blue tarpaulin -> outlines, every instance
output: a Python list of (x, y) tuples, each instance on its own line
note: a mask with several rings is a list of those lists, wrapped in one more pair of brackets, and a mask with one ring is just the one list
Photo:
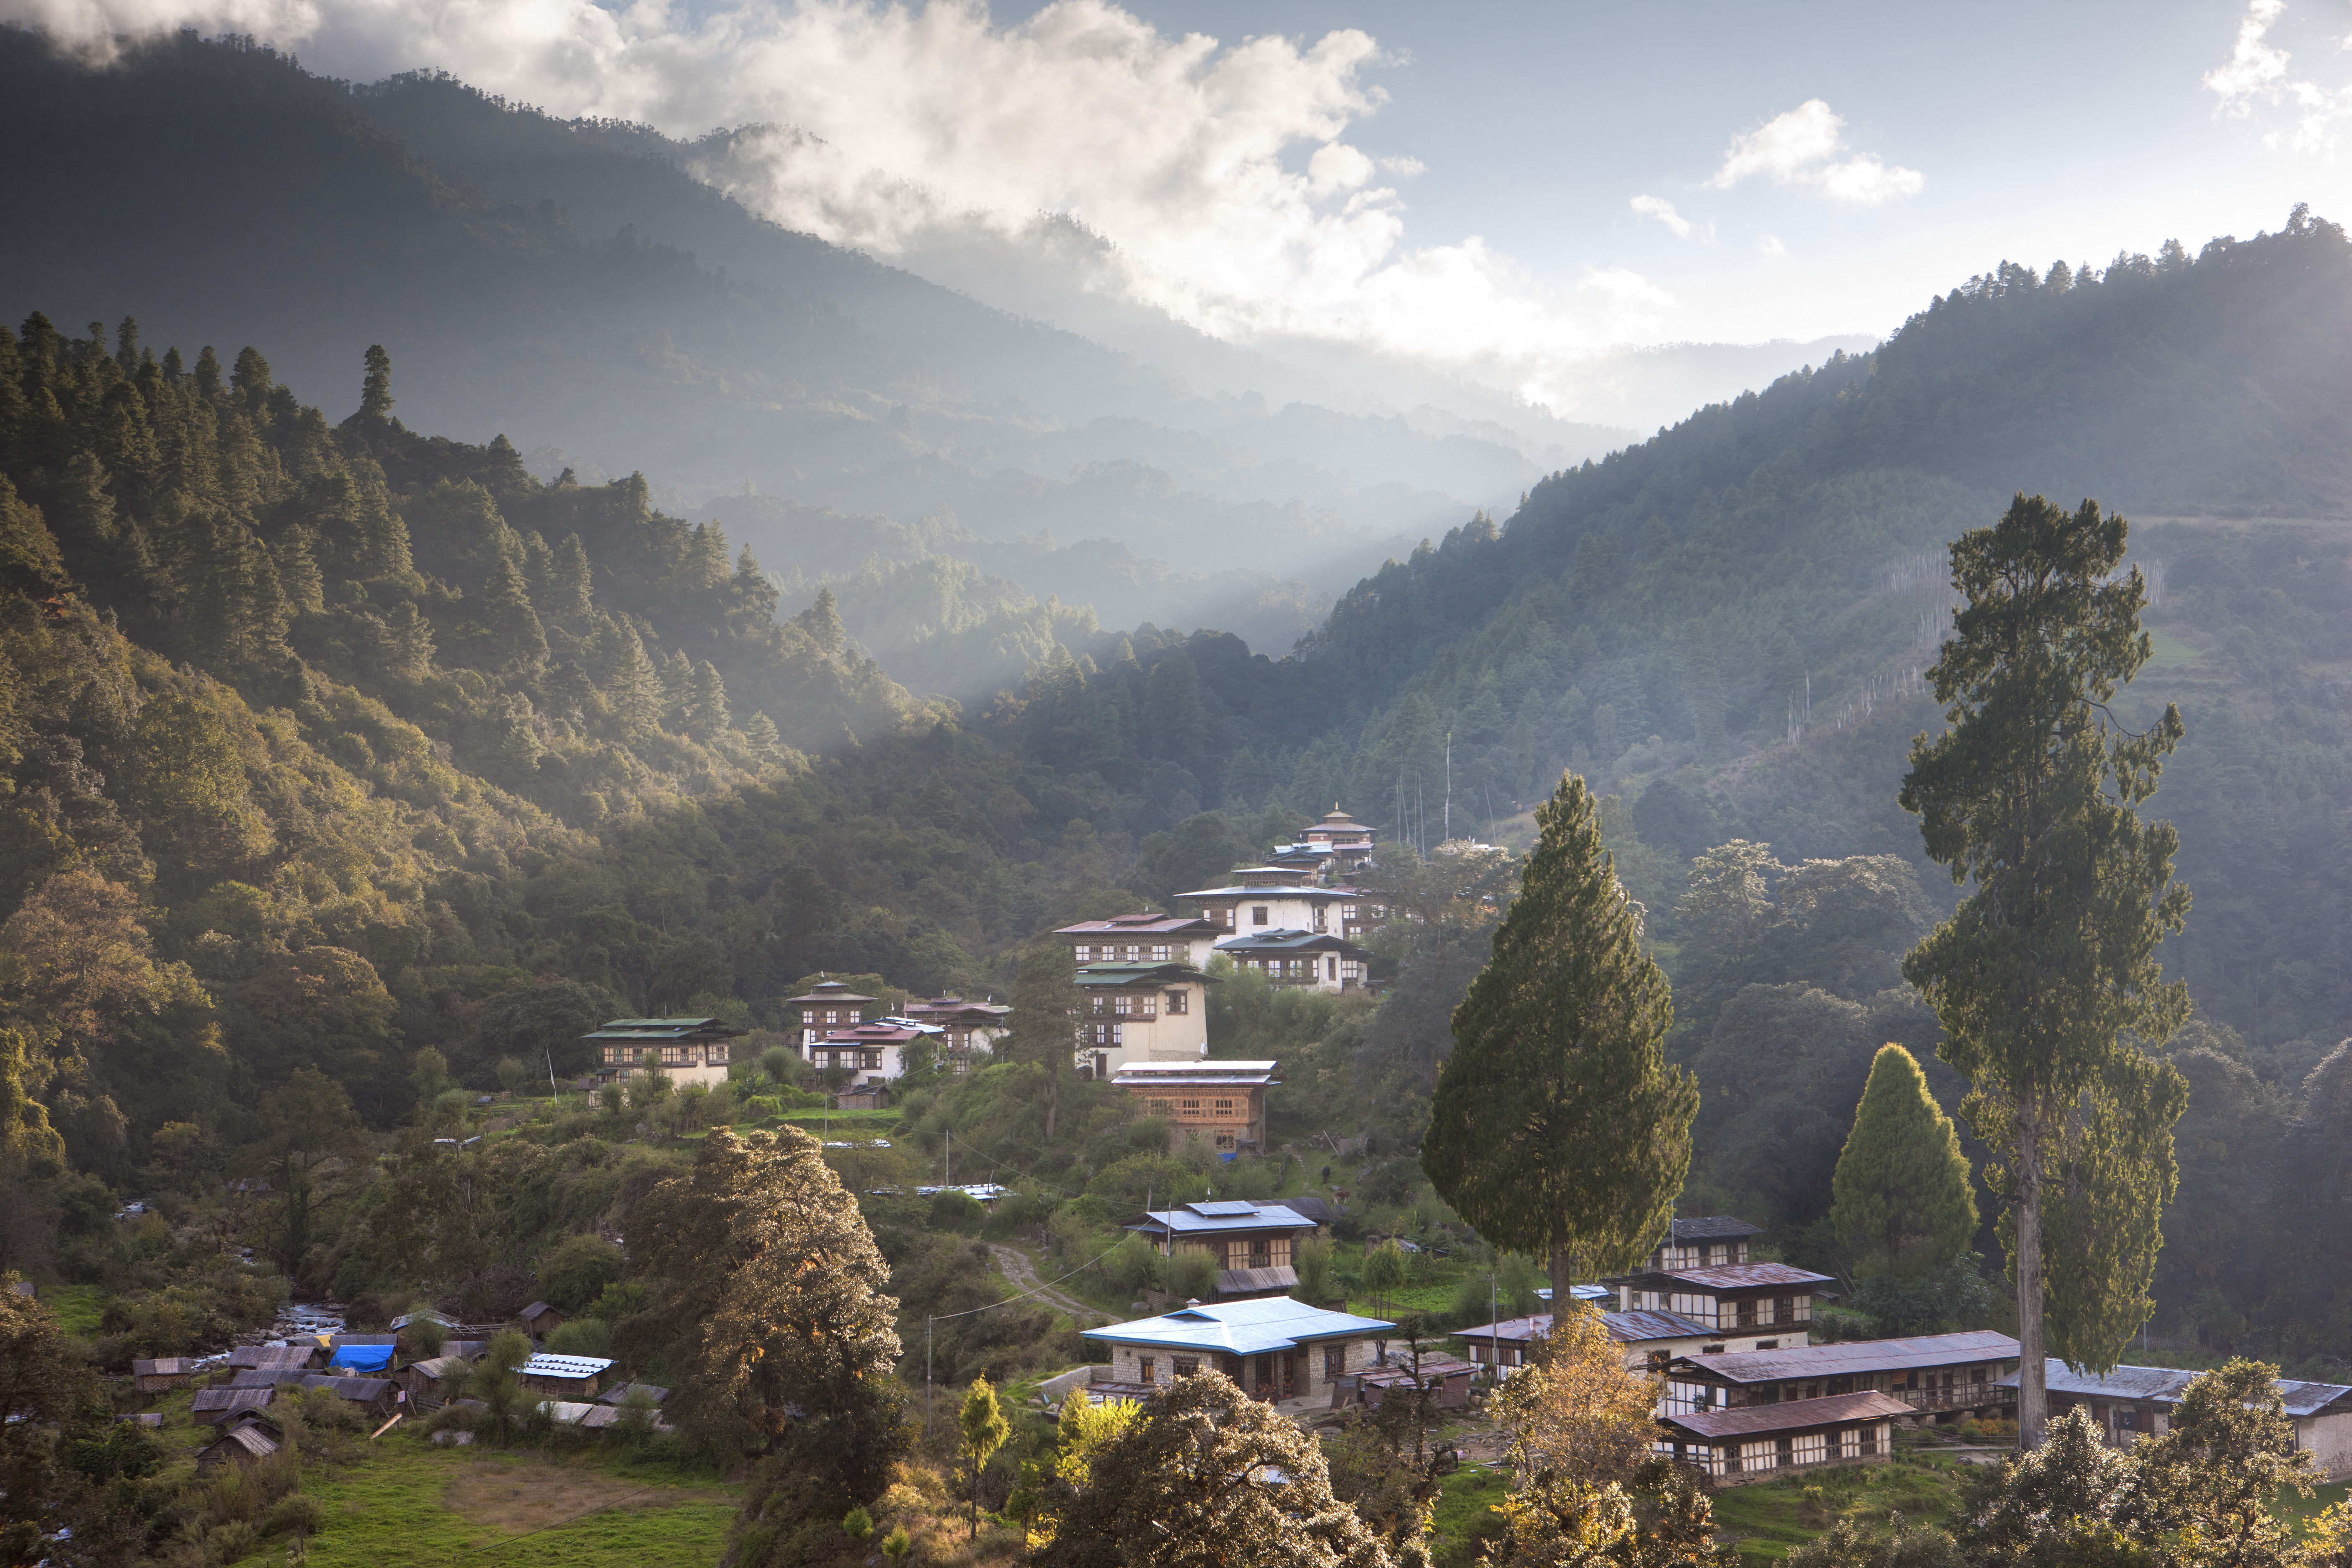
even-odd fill
[(348, 1345), (333, 1351), (331, 1357), (331, 1366), (359, 1373), (379, 1372), (384, 1370), (392, 1361), (395, 1347), (389, 1345)]

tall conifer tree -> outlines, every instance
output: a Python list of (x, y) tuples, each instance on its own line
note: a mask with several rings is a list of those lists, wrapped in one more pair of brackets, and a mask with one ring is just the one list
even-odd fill
[(2138, 570), (2121, 574), (2128, 526), (2087, 500), (2074, 513), (2021, 493), (1996, 525), (1967, 533), (1951, 547), (1952, 584), (1967, 600), (1929, 677), (1948, 724), (1941, 736), (1916, 738), (1900, 804), (1919, 816), (1927, 852), (1976, 890), (1905, 960), (1904, 973), (1934, 1007), (1947, 1037), (1938, 1053), (1972, 1083), (1960, 1112), (1995, 1153), (1987, 1182), (2009, 1204), (2000, 1226), (2020, 1303), (2020, 1447), (2039, 1447), (2046, 1412), (2045, 1354), (2108, 1368), (2147, 1313), (2161, 1209), (2175, 1187), (2170, 1130), (2187, 1103), (2180, 1075), (2120, 1039), (2125, 1030), (2159, 1044), (2188, 1013), (2186, 984), (2162, 983), (2156, 946), (2185, 923), (2189, 893), (2170, 881), (2176, 831), (2137, 819), (2184, 728), (2171, 704), (2141, 733), (2123, 727), (2109, 701), (2152, 654), (2138, 617), (2147, 595)]
[(1618, 880), (1600, 832), (1597, 803), (1581, 778), (1570, 773), (1537, 816), (1541, 839), (1527, 861), (1519, 893), (1494, 937), (1493, 956), (1454, 1016), (1455, 1047), (1438, 1080), (1421, 1161), (1441, 1195), (1498, 1247), (1547, 1256), (1557, 1302), (1578, 1278), (1639, 1264), (1665, 1228), (1688, 1165), (1699, 1090), (1691, 1074), (1665, 1063), (1662, 1045), (1673, 1017), (1667, 980), (1641, 946), (1641, 912)]
[(1901, 1046), (1889, 1043), (1878, 1051), (1833, 1177), (1832, 1221), (1842, 1242), (1864, 1254), (1867, 1267), (1894, 1271), (1951, 1261), (1964, 1252), (1979, 1219), (1954, 1124), (1934, 1101), (1917, 1061)]

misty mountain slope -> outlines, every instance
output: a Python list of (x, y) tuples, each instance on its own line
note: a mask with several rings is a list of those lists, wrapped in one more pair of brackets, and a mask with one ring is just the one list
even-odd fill
[[(1185, 644), (1205, 738), (1174, 760), (1197, 799), (1231, 809), (1348, 810), (1420, 843), (1436, 840), (1450, 784), (1456, 831), (1494, 832), (1571, 766), (1627, 798), (1650, 849), (1624, 865), (1667, 942), (1685, 857), (1736, 836), (1770, 843), (1783, 858), (1919, 853), (1916, 826), (1895, 803), (1910, 736), (1938, 721), (1920, 678), (1949, 626), (1948, 542), (1997, 518), (2017, 489), (2073, 502), (2088, 494), (2135, 520), (2132, 558), (2150, 574), (2160, 657), (2121, 700), (2129, 724), (2177, 700), (2189, 729), (2155, 805), (2182, 830), (2180, 866), (2200, 910), (2167, 959), (2277, 1077), (2352, 1026), (2352, 973), (2342, 868), (2352, 863), (2352, 716), (2342, 698), (2352, 658), (2352, 253), (2340, 228), (2298, 215), (2285, 231), (2153, 258), (2124, 258), (2095, 280), (2051, 281), (2011, 267), (1948, 294), (1870, 358), (1845, 357), (1687, 419), (1654, 441), (1541, 482), (1506, 527), (1467, 523), (1357, 584), (1293, 657), (1274, 661), (1204, 636)], [(1034, 683), (1013, 724), (1032, 751), (1118, 721), (1118, 681), (1055, 670)]]
[[(349, 406), (361, 348), (381, 342), (398, 366), (400, 413), (414, 427), (509, 437), (546, 478), (568, 465), (592, 482), (642, 469), (667, 503), (753, 489), (845, 512), (914, 520), (950, 508), (981, 537), (1110, 537), (1193, 576), (1199, 561), (1241, 562), (1278, 577), (1311, 566), (1327, 590), (1351, 580), (1377, 555), (1349, 554), (1349, 541), (1416, 535), (1525, 489), (1535, 469), (1505, 442), (1307, 409), (1270, 411), (1248, 399), (1194, 399), (1163, 373), (1058, 330), (1003, 315), (900, 271), (762, 222), (644, 149), (659, 142), (628, 128), (564, 126), (443, 81), (407, 80), (365, 90), (323, 80), (269, 51), (180, 37), (142, 46), (101, 72), (55, 58), (35, 36), (0, 29), (0, 185), (15, 218), (0, 235), (0, 296), (80, 321), (139, 317), (153, 336), (191, 344), (278, 344), (275, 375), (331, 409)], [(400, 108), (402, 132), (464, 166), (441, 169), (360, 116)], [(1220, 605), (1195, 600), (1155, 605), (1152, 618), (1225, 619)], [(736, 264), (688, 254), (667, 228)]]

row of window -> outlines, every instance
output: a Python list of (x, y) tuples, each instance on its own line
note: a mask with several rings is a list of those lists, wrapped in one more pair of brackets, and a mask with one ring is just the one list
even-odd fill
[(730, 1060), (728, 1045), (722, 1041), (705, 1045), (606, 1046), (604, 1049), (604, 1062), (605, 1066), (639, 1065), (671, 1067), (700, 1065), (726, 1066)]
[(1162, 1118), (1180, 1120), (1232, 1120), (1242, 1112), (1239, 1100), (1229, 1098), (1201, 1099), (1197, 1098), (1155, 1098), (1148, 1101), (1150, 1113)]
[(1160, 1016), (1162, 1009), (1170, 1016), (1186, 1016), (1189, 1011), (1189, 995), (1181, 990), (1164, 993), (1143, 993), (1089, 995), (1087, 1001), (1086, 1016), (1092, 1018), (1114, 1017), (1150, 1020)]
[[(1345, 1342), (1323, 1347), (1324, 1377), (1327, 1382), (1344, 1373), (1347, 1369), (1348, 1347)], [(1171, 1376), (1178, 1378), (1192, 1375), (1202, 1369), (1202, 1358), (1186, 1356), (1170, 1357), (1170, 1372)], [(1137, 1358), (1138, 1381), (1146, 1384), (1157, 1384), (1159, 1372), (1159, 1357), (1142, 1354)]]
[(1883, 1452), (1893, 1452), (1881, 1422), (1836, 1433), (1813, 1433), (1711, 1447), (1660, 1440), (1653, 1451), (1703, 1467), (1711, 1475), (1757, 1474), (1828, 1462), (1832, 1457), (1848, 1459), (1874, 1457)]
[(1147, 955), (1150, 963), (1171, 963), (1175, 952), (1172, 945), (1166, 942), (1148, 944), (1127, 943), (1123, 945), (1111, 943), (1095, 944), (1081, 942), (1074, 946), (1074, 961), (1081, 965), (1097, 962), (1108, 963), (1118, 962), (1136, 963), (1145, 961)]
[(879, 1048), (870, 1049), (825, 1049), (812, 1052), (812, 1062), (820, 1068), (834, 1068), (875, 1069), (883, 1067), (883, 1053)]

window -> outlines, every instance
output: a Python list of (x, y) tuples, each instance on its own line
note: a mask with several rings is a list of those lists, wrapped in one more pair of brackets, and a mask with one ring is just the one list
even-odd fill
[(1787, 1468), (1794, 1462), (1794, 1438), (1790, 1436), (1782, 1436), (1775, 1439), (1775, 1463), (1781, 1468)]
[(1086, 964), (1092, 962), (1093, 954), (1093, 946), (1088, 943), (1077, 943), (1074, 949), (1074, 961), (1079, 964)]
[(1172, 1357), (1171, 1362), (1171, 1374), (1179, 1378), (1193, 1375), (1199, 1369), (1199, 1362), (1197, 1358), (1184, 1357)]
[(1880, 1424), (1874, 1424), (1864, 1427), (1860, 1430), (1857, 1447), (1860, 1454), (1865, 1456), (1874, 1456), (1879, 1452), (1879, 1439)]
[(1170, 944), (1159, 943), (1152, 946), (1150, 952), (1151, 960), (1156, 963), (1166, 963), (1171, 960), (1171, 949)]
[(1234, 1099), (1215, 1099), (1213, 1105), (1215, 1112), (1222, 1117), (1229, 1117), (1234, 1114), (1235, 1104)]
[(1178, 1101), (1180, 1114), (1189, 1117), (1197, 1117), (1201, 1111), (1202, 1101), (1197, 1099), (1184, 1099)]
[(1326, 978), (1335, 980), (1339, 978), (1339, 960), (1334, 957), (1326, 960)]
[(1346, 1372), (1347, 1359), (1347, 1345), (1343, 1342), (1325, 1346), (1323, 1350), (1323, 1376), (1328, 1381), (1341, 1375)]
[(1822, 1464), (1829, 1457), (1826, 1434), (1814, 1433), (1798, 1436), (1793, 1444), (1795, 1463), (1801, 1465)]
[(1756, 1326), (1758, 1302), (1754, 1298), (1736, 1302), (1736, 1322), (1738, 1327), (1748, 1328)]
[(1720, 1354), (1725, 1353), (1727, 1346), (1722, 1343), (1704, 1345), (1702, 1354)]
[(1172, 1101), (1165, 1099), (1152, 1099), (1147, 1102), (1150, 1115), (1164, 1118), (1173, 1114), (1174, 1106)]
[(1170, 1016), (1182, 1016), (1188, 1013), (1188, 994), (1181, 991), (1171, 991), (1165, 994), (1165, 1013)]
[(824, 1015), (824, 1020), (826, 1025), (834, 1025), (839, 1022), (838, 1009), (826, 1009)]
[(1228, 1132), (1218, 1132), (1215, 1136), (1215, 1146), (1220, 1152), (1237, 1150), (1237, 1142), (1234, 1134)]
[(1133, 963), (1139, 960), (1141, 950), (1139, 945), (1130, 943), (1127, 945), (1124, 951), (1124, 956), (1127, 962)]
[(1270, 924), (1270, 910), (1268, 906), (1254, 906), (1252, 910), (1252, 923), (1256, 926), (1266, 926)]
[(1754, 1348), (1758, 1352), (1777, 1350), (1780, 1346), (1780, 1341), (1776, 1340), (1759, 1340), (1756, 1342)]
[(1793, 1297), (1782, 1297), (1774, 1299), (1772, 1321), (1779, 1323), (1793, 1323), (1796, 1320)]
[(1156, 1384), (1156, 1358), (1150, 1356), (1138, 1357), (1139, 1381), (1147, 1385)]
[(861, 1066), (866, 1068), (877, 1069), (883, 1066), (883, 1058), (881, 1050), (876, 1049), (864, 1052), (861, 1056)]

